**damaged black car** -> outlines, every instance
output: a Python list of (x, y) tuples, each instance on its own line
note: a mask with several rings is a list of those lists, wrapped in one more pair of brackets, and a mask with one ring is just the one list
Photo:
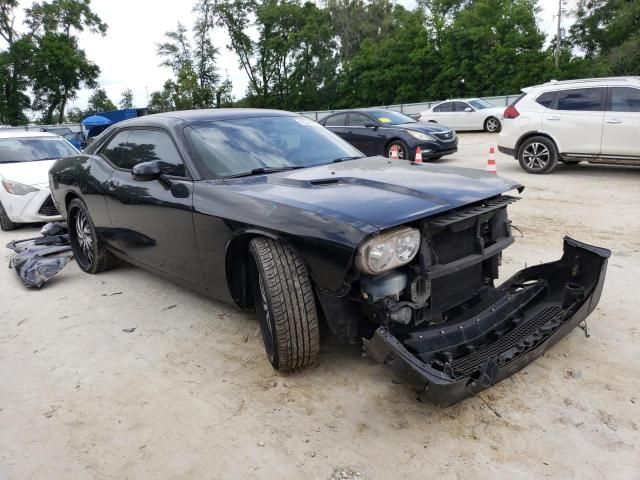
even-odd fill
[(257, 313), (268, 359), (277, 370), (288, 370), (312, 364), (319, 356), (321, 323), (342, 340), (361, 343), (374, 358), (388, 366), (396, 378), (420, 390), (439, 405), (448, 405), (490, 386), (526, 365), (584, 320), (598, 304), (610, 251), (565, 238), (562, 259), (528, 268), (496, 286), (502, 253), (514, 240), (507, 209), (523, 186), (483, 171), (368, 157), (312, 120), (289, 112), (243, 109), (220, 109), (212, 111), (171, 112), (124, 121), (109, 128), (79, 156), (59, 160), (50, 171), (51, 191), (57, 208), (67, 219), (72, 250), (81, 270), (93, 274), (115, 267), (122, 259), (205, 294)]

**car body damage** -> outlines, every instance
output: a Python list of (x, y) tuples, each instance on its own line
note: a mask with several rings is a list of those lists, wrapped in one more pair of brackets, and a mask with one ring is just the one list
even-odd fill
[(493, 385), (531, 362), (582, 322), (595, 309), (602, 291), (610, 251), (582, 243), (567, 237), (564, 241), (564, 254), (559, 261), (529, 267), (517, 273), (498, 287), (489, 289), (479, 296), (476, 303), (454, 315), (444, 324), (401, 331), (384, 326), (378, 328), (371, 340), (365, 340), (365, 349), (377, 360), (390, 368), (397, 379), (425, 392), (428, 398), (440, 405), (449, 405)]
[(524, 187), (513, 181), (479, 170), (358, 156), (358, 151), (312, 121), (286, 112), (235, 109), (214, 111), (172, 112), (123, 122), (104, 133), (80, 156), (59, 160), (50, 171), (50, 182), (55, 204), (68, 221), (75, 260), (84, 272), (97, 273), (117, 266), (120, 259), (162, 275), (189, 288), (257, 313), (269, 362), (281, 371), (313, 364), (320, 352), (319, 322), (342, 341), (363, 344), (374, 358), (390, 366), (396, 377), (424, 391), (439, 405), (451, 404), (498, 381), (526, 364), (583, 320), (596, 306), (602, 288), (609, 252), (567, 238), (561, 261), (526, 269), (496, 287), (503, 250), (514, 242), (508, 210)]

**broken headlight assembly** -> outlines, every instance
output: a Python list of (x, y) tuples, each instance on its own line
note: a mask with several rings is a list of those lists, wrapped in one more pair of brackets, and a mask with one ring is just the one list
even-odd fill
[(360, 272), (371, 275), (376, 275), (399, 267), (408, 264), (416, 255), (420, 246), (421, 235), (418, 229), (406, 227), (396, 228), (369, 240), (362, 244), (358, 250), (356, 258), (356, 266)]

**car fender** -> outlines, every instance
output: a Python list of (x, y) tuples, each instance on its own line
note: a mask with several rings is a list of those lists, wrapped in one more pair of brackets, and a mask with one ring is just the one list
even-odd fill
[(519, 137), (515, 147), (515, 154), (516, 158), (523, 142), (529, 138), (535, 136), (543, 136), (548, 138), (553, 141), (557, 148), (559, 153), (563, 152), (561, 144), (554, 135), (547, 130), (541, 129), (529, 131), (523, 134)]

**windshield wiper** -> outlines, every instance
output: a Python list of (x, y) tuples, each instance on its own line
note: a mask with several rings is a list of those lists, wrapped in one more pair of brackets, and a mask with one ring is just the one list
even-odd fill
[(347, 156), (343, 157), (337, 158), (331, 161), (331, 163), (339, 163), (345, 161), (363, 158), (366, 158), (363, 156)]
[(285, 167), (262, 167), (253, 169), (248, 172), (244, 172), (223, 177), (225, 179), (245, 177), (255, 175), (274, 173), (303, 168), (306, 168), (302, 166), (287, 166)]

